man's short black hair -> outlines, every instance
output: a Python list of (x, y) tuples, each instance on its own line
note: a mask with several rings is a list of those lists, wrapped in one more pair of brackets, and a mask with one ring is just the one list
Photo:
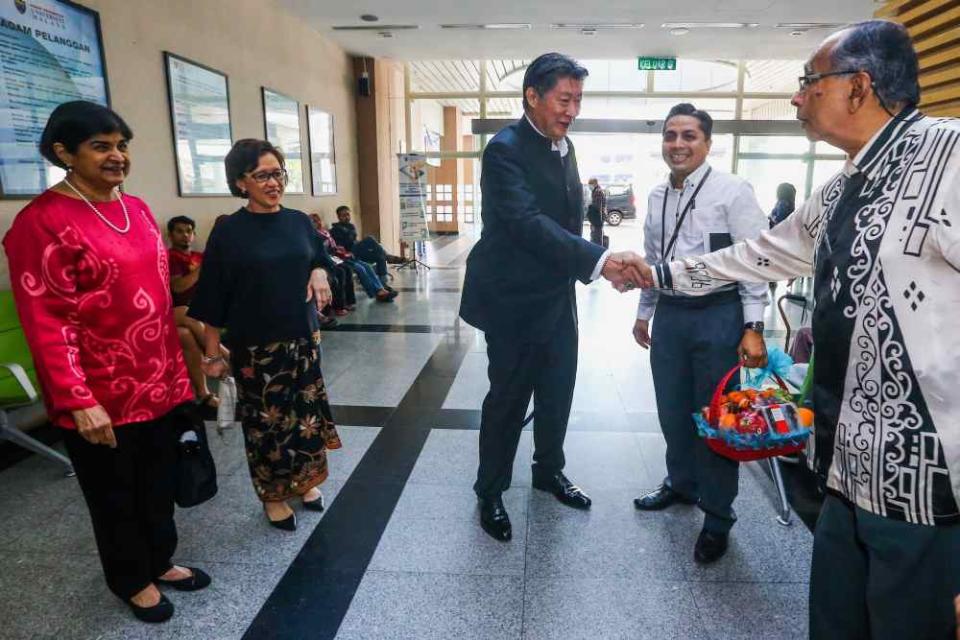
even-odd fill
[(350, 207), (346, 205), (339, 205), (336, 210), (336, 214), (338, 214), (342, 211), (344, 210), (349, 211)]
[(182, 224), (189, 225), (192, 229), (196, 229), (196, 224), (194, 220), (184, 215), (181, 215), (170, 218), (167, 223), (167, 228), (168, 234), (172, 232), (176, 224)]
[(285, 161), (282, 151), (269, 142), (264, 140), (248, 138), (237, 141), (227, 154), (224, 161), (227, 181), (230, 192), (237, 197), (248, 197), (237, 187), (236, 182), (247, 173), (253, 171), (258, 165), (261, 156), (268, 153), (273, 154), (277, 159), (281, 167), (285, 169)]
[(119, 132), (127, 141), (132, 140), (133, 132), (123, 119), (114, 111), (102, 105), (87, 101), (70, 101), (59, 105), (51, 113), (40, 138), (39, 149), (41, 155), (54, 165), (66, 169), (66, 165), (58, 158), (53, 148), (54, 143), (61, 143), (71, 154), (75, 153), (80, 144), (98, 134), (110, 134)]
[(699, 121), (701, 129), (705, 136), (706, 140), (710, 140), (712, 136), (713, 123), (713, 119), (707, 112), (697, 109), (693, 104), (687, 103), (680, 103), (671, 108), (664, 121), (663, 132), (665, 132), (668, 121), (675, 116), (690, 116), (695, 118)]
[(551, 52), (539, 56), (528, 65), (524, 75), (522, 90), (523, 107), (526, 111), (529, 107), (526, 98), (526, 91), (530, 86), (536, 91), (537, 95), (541, 97), (554, 88), (560, 78), (570, 78), (581, 81), (589, 74), (588, 70), (582, 66), (571, 57), (555, 52)]

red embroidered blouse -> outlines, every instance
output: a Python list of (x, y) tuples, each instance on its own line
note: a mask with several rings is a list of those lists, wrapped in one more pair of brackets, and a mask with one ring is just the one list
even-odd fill
[[(130, 230), (124, 235), (109, 227), (83, 202), (48, 189), (19, 212), (3, 241), (9, 264), (12, 289), (24, 332), (32, 353), (48, 413), (53, 424), (70, 429), (76, 428), (71, 411), (101, 404), (115, 425), (153, 420), (193, 397), (172, 313), (167, 252), (156, 223), (147, 205), (137, 197), (122, 195), (130, 220)], [(121, 229), (125, 223), (120, 201), (95, 204), (100, 213)]]

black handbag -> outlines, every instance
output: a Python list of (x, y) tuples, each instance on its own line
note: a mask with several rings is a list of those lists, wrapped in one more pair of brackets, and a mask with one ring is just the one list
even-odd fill
[(216, 467), (209, 446), (205, 426), (197, 406), (192, 402), (181, 405), (174, 410), (178, 417), (177, 468), (176, 472), (177, 478), (175, 501), (179, 507), (186, 508), (198, 505), (214, 497), (218, 491)]

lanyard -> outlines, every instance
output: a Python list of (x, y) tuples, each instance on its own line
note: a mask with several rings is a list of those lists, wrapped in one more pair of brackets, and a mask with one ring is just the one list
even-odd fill
[[(664, 245), (665, 225), (665, 221), (667, 202), (670, 188), (669, 181), (665, 189), (661, 219), (661, 260), (666, 261), (666, 255), (672, 253), (678, 238), (679, 231), (688, 212), (693, 207), (695, 200), (701, 189), (709, 177), (713, 169), (709, 166), (703, 177), (679, 216), (676, 225), (669, 242), (666, 246)], [(677, 198), (682, 198), (682, 193)]]

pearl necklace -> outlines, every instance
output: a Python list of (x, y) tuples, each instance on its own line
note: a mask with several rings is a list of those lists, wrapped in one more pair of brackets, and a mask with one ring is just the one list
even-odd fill
[(123, 228), (116, 226), (95, 207), (68, 179), (64, 178), (63, 182), (87, 204), (102, 221), (115, 231), (121, 234), (126, 234), (130, 228), (130, 218), (126, 207), (121, 195), (116, 192), (116, 188), (112, 189), (112, 193), (116, 193), (117, 197), (121, 205), (125, 221)]

